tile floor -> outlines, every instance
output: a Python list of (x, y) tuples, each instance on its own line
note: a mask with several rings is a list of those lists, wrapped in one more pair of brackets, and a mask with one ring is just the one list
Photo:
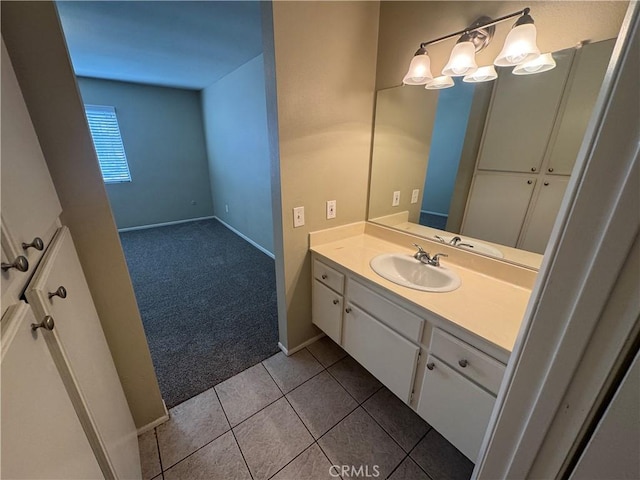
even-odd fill
[(326, 337), (289, 357), (279, 353), (173, 408), (170, 421), (139, 437), (144, 480), (248, 479), (259, 480), (308, 480), (337, 478), (330, 474), (330, 465), (352, 465), (360, 469), (360, 478), (369, 478), (401, 480), (469, 479), (473, 464), (333, 342)]

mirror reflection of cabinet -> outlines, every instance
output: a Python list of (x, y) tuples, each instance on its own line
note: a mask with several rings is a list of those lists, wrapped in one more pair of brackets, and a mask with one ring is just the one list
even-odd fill
[(535, 88), (527, 78), (503, 74), (498, 78), (488, 116), (472, 186), (469, 195), (461, 232), (466, 235), (537, 253), (543, 253), (557, 214), (603, 79), (614, 44), (614, 39), (583, 46), (574, 54), (573, 48), (554, 55), (558, 68), (530, 77), (533, 81), (545, 79), (544, 88)]

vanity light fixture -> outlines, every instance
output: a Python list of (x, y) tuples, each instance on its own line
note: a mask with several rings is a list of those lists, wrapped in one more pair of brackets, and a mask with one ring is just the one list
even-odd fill
[(529, 75), (548, 71), (556, 67), (556, 63), (551, 53), (546, 53), (539, 56), (533, 60), (516, 66), (512, 72), (514, 75)]
[(430, 90), (441, 89), (449, 88), (455, 86), (453, 79), (449, 76), (444, 75), (434, 78), (433, 80), (426, 84), (425, 88)]
[[(522, 10), (494, 19), (484, 16), (477, 19), (470, 25), (466, 29), (425, 42), (421, 43), (412, 60), (408, 71), (403, 80), (403, 84), (410, 85), (428, 85), (424, 88), (433, 89), (452, 87), (450, 77), (462, 76), (464, 81), (473, 83), (494, 80), (497, 76), (496, 70), (491, 66), (478, 68), (475, 58), (475, 54), (483, 49), (489, 44), (493, 37), (496, 25), (514, 17), (520, 16), (507, 36), (503, 47), (500, 53), (493, 63), (498, 66), (513, 66), (532, 61), (541, 55), (536, 43), (536, 29), (528, 7)], [(455, 37), (459, 38), (451, 53), (450, 57), (442, 72), (442, 77), (448, 77), (447, 81), (438, 77), (438, 81), (434, 80), (430, 68), (430, 60), (426, 47)], [(524, 73), (513, 72), (517, 74), (530, 74), (544, 71), (548, 64), (544, 63), (535, 71), (536, 65), (527, 68)]]
[(493, 65), (489, 65), (478, 68), (474, 73), (464, 76), (463, 81), (467, 83), (478, 83), (490, 81), (497, 79), (497, 73)]

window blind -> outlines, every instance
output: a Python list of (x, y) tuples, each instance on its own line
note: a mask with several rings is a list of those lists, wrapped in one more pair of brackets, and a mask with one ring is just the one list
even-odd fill
[(85, 105), (85, 111), (104, 181), (106, 183), (131, 182), (131, 177), (116, 115), (115, 108), (111, 106)]

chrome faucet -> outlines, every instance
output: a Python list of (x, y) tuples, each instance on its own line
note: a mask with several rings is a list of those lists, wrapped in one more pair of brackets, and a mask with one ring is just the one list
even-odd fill
[(443, 253), (438, 253), (432, 256), (427, 252), (423, 248), (421, 245), (414, 243), (413, 245), (419, 250), (412, 256), (417, 260), (425, 264), (437, 267), (440, 267), (440, 257), (448, 257), (448, 255)]

